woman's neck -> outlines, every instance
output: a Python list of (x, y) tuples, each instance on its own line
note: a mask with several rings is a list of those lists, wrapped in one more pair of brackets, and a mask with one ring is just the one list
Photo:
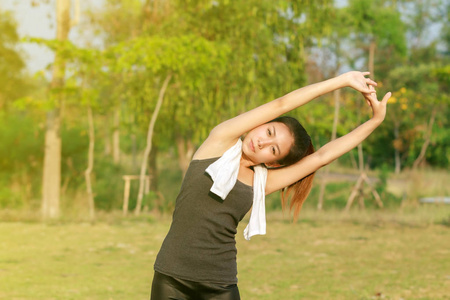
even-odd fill
[(241, 158), (240, 163), (240, 167), (243, 167), (250, 168), (256, 165), (253, 161), (251, 161), (243, 152)]

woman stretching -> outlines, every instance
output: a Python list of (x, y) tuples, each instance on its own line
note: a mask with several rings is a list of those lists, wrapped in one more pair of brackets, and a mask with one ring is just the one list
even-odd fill
[[(213, 299), (222, 300), (240, 299), (237, 283), (237, 274), (235, 238), (238, 224), (252, 207), (250, 221), (244, 232), (246, 240), (256, 234), (265, 234), (264, 196), (279, 190), (291, 195), (290, 206), (296, 218), (310, 190), (314, 172), (354, 148), (371, 134), (385, 119), (387, 101), (391, 94), (387, 93), (381, 101), (377, 100), (374, 81), (366, 77), (370, 73), (353, 71), (322, 82), (304, 87), (224, 122), (215, 127), (194, 155), (184, 179), (177, 199), (171, 227), (163, 243), (154, 266), (155, 270), (151, 295), (152, 300), (181, 299)], [(315, 152), (310, 138), (303, 127), (293, 118), (280, 116), (324, 94), (343, 87), (351, 87), (362, 93), (373, 111), (372, 118), (344, 136), (328, 143)]]

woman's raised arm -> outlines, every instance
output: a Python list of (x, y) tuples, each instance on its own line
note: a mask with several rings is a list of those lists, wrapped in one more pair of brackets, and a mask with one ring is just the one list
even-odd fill
[(383, 97), (382, 101), (378, 101), (373, 87), (371, 85), (370, 92), (364, 95), (372, 109), (373, 113), (373, 117), (349, 133), (337, 139), (326, 144), (314, 153), (305, 157), (301, 160), (293, 165), (275, 170), (269, 170), (266, 188), (266, 194), (279, 190), (292, 184), (330, 163), (339, 157), (353, 149), (370, 135), (385, 119), (387, 102), (391, 95), (390, 91)]
[(353, 88), (363, 93), (370, 93), (369, 85), (376, 85), (375, 82), (365, 76), (369, 75), (369, 72), (364, 72), (352, 71), (333, 78), (298, 89), (283, 96), (240, 115), (226, 121), (215, 127), (211, 133), (217, 135), (221, 138), (227, 138), (234, 139), (239, 137), (250, 130), (305, 104), (318, 97), (334, 90), (348, 86)]
[(351, 71), (330, 79), (301, 88), (294, 91), (226, 121), (216, 126), (211, 132), (207, 139), (198, 150), (194, 157), (209, 157), (221, 154), (235, 143), (237, 139), (247, 132), (284, 114), (307, 103), (320, 96), (340, 88), (347, 87), (351, 87), (363, 93), (370, 93), (369, 85), (377, 85), (374, 81), (366, 77), (371, 73), (365, 72)]

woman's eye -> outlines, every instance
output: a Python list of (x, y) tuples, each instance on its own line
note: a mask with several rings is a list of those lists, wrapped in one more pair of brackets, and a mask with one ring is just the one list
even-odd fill
[(273, 155), (277, 154), (274, 152), (276, 152), (274, 147), (272, 147), (272, 151)]
[(269, 129), (268, 128), (267, 132), (270, 137), (271, 135), (271, 130)]

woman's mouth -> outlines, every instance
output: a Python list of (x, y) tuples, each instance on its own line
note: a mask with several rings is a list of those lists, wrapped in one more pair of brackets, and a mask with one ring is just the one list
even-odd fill
[(255, 152), (255, 148), (252, 140), (251, 139), (249, 146), (250, 144), (250, 149), (254, 152)]

